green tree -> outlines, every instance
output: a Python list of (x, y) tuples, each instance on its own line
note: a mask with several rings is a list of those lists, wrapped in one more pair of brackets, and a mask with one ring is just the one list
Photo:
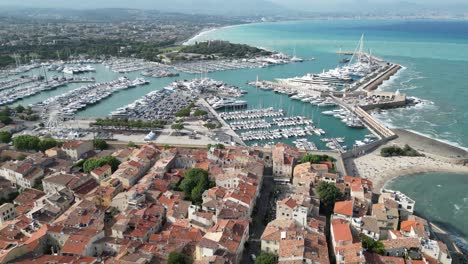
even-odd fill
[(137, 147), (137, 146), (134, 142), (130, 141), (127, 143), (127, 147)]
[(48, 139), (44, 139), (39, 142), (39, 149), (42, 151), (44, 151), (51, 148), (58, 146), (59, 142), (56, 140), (52, 138), (46, 138)]
[(95, 148), (95, 149), (102, 150), (107, 149), (108, 145), (106, 141), (103, 139), (97, 138), (93, 140), (93, 144)]
[(22, 154), (20, 154), (17, 158), (17, 160), (22, 161), (26, 159), (28, 157), (26, 155)]
[(120, 161), (116, 158), (114, 156), (108, 155), (100, 159), (106, 163), (104, 164), (107, 164), (111, 166), (112, 172), (113, 172), (118, 169), (119, 165), (120, 165)]
[(167, 263), (170, 264), (190, 264), (192, 263), (191, 258), (179, 252), (175, 251), (169, 253)]
[(202, 202), (202, 195), (205, 190), (205, 184), (198, 184), (192, 189), (191, 194), (192, 202), (196, 204), (201, 204)]
[(320, 199), (320, 204), (322, 208), (323, 211), (327, 214), (331, 214), (333, 211), (333, 209), (335, 201), (342, 198), (342, 193), (341, 193), (339, 188), (334, 185), (335, 184), (324, 182), (320, 182), (317, 187), (316, 190)]
[(0, 142), (4, 143), (8, 143), (11, 142), (12, 136), (13, 135), (9, 132), (5, 131), (0, 131)]
[(10, 116), (11, 110), (8, 106), (5, 106), (0, 112), (0, 116)]
[(13, 145), (19, 150), (38, 150), (39, 148), (40, 139), (37, 137), (29, 135), (21, 135), (14, 138), (13, 139)]
[(277, 256), (271, 253), (269, 253), (262, 251), (260, 255), (255, 259), (255, 264), (273, 264), (277, 263)]
[(210, 182), (210, 181), (208, 172), (202, 169), (198, 168), (187, 170), (184, 174), (184, 179), (180, 182), (179, 187), (185, 194), (186, 198), (196, 204), (200, 204), (202, 200), (202, 195), (204, 191), (212, 187), (214, 183)]
[(93, 158), (86, 160), (83, 164), (83, 172), (88, 173), (95, 169), (103, 166), (106, 164), (110, 165), (113, 172), (119, 168), (117, 167), (121, 164), (120, 163), (115, 157), (109, 155), (98, 159), (97, 158)]
[(194, 116), (195, 116), (197, 117), (207, 115), (207, 111), (202, 110), (198, 109), (196, 111), (195, 109)]
[(92, 159), (87, 159), (83, 164), (83, 171), (86, 173), (88, 173), (95, 169), (100, 167), (104, 165), (101, 161), (100, 159), (90, 158)]
[(33, 114), (33, 111), (31, 106), (28, 106), (25, 111), (25, 113), (29, 115)]
[(204, 126), (205, 127), (209, 129), (210, 130), (215, 129), (217, 127), (216, 124), (212, 123), (205, 123)]
[(184, 125), (180, 123), (176, 124), (173, 124), (171, 127), (171, 129), (175, 130), (178, 134), (180, 131), (180, 130), (184, 129)]
[(380, 241), (376, 241), (364, 235), (361, 235), (360, 237), (361, 239), (363, 248), (370, 252), (380, 254), (384, 254), (385, 252), (385, 248), (382, 242)]
[(309, 162), (315, 164), (317, 164), (321, 162), (327, 162), (325, 161), (333, 162), (337, 161), (334, 158), (327, 155), (320, 155), (312, 154), (308, 154), (304, 156), (303, 156), (301, 160), (301, 163), (305, 163)]
[(26, 110), (25, 109), (20, 103), (19, 105), (15, 107), (15, 111), (18, 113), (22, 113)]
[(189, 108), (184, 108), (182, 109), (177, 112), (176, 112), (175, 116), (178, 117), (186, 117), (190, 116), (191, 109)]
[(225, 149), (225, 145), (220, 143), (219, 143), (215, 145), (215, 148), (218, 149)]
[(13, 120), (8, 116), (0, 115), (0, 122), (1, 122), (6, 125), (12, 124), (13, 122)]

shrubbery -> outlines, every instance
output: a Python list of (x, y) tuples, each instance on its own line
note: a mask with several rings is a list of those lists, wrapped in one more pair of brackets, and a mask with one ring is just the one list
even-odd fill
[(323, 155), (307, 154), (301, 159), (301, 163), (305, 163), (309, 162), (314, 164), (318, 164), (321, 162), (334, 162), (336, 161), (334, 158), (327, 155)]
[(165, 121), (161, 121), (163, 120), (145, 122), (140, 120), (130, 120), (127, 118), (117, 118), (113, 117), (115, 118), (108, 118), (102, 119), (98, 118), (95, 122), (90, 124), (90, 126), (112, 126), (117, 127), (138, 128), (162, 128), (168, 123)]
[(410, 156), (408, 157), (424, 156), (406, 144), (403, 149), (397, 146), (395, 146), (385, 147), (381, 149), (381, 156), (385, 157), (400, 156)]
[(193, 45), (182, 48), (181, 52), (187, 53), (191, 53), (207, 55), (218, 54), (224, 57), (234, 57), (238, 58), (247, 57), (252, 57), (258, 55), (270, 55), (271, 52), (244, 44), (235, 44), (225, 41), (208, 41), (204, 42), (199, 42)]

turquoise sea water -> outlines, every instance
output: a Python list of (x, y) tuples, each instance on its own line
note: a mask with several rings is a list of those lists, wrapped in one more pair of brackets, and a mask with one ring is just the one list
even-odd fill
[[(366, 48), (379, 57), (402, 65), (406, 68), (383, 85), (381, 90), (398, 91), (423, 99), (425, 103), (415, 108), (391, 110), (376, 116), (388, 125), (409, 129), (464, 148), (468, 148), (468, 22), (430, 21), (301, 21), (242, 25), (220, 29), (198, 37), (195, 41), (211, 39), (221, 39), (254, 45), (291, 54), (295, 47), (297, 55), (305, 58), (315, 57), (317, 61), (290, 67), (298, 67), (297, 76), (304, 72), (316, 72), (323, 68), (335, 67), (339, 59), (335, 53), (339, 49), (354, 50), (361, 34), (365, 34)], [(468, 175), (445, 173), (429, 173), (413, 176), (403, 177), (389, 183), (389, 187), (400, 190), (417, 201), (416, 211), (450, 231), (465, 247), (468, 234), (468, 197), (466, 191), (468, 187)]]

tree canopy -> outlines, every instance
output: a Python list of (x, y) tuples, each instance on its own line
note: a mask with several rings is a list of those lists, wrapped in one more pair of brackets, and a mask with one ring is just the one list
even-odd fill
[(198, 109), (196, 111), (195, 109), (194, 116), (198, 116), (196, 117), (207, 115), (207, 111), (202, 110)]
[(216, 124), (212, 123), (205, 123), (204, 126), (205, 127), (209, 129), (210, 130), (214, 129), (218, 126)]
[(39, 144), (41, 140), (38, 137), (29, 135), (21, 135), (13, 138), (13, 145), (19, 150), (39, 150)]
[(95, 149), (102, 150), (107, 149), (108, 145), (106, 141), (103, 139), (97, 138), (93, 140), (93, 144), (95, 148)]
[(380, 254), (384, 254), (385, 250), (385, 248), (382, 242), (380, 241), (376, 241), (364, 235), (361, 235), (360, 237), (361, 239), (363, 248), (370, 252)]
[(118, 169), (119, 164), (120, 166), (120, 161), (115, 158), (115, 157), (109, 155), (98, 159), (94, 158), (93, 158), (86, 160), (83, 164), (83, 172), (88, 173), (95, 169), (103, 166), (107, 164), (111, 166), (112, 173), (113, 172)]
[(18, 113), (22, 113), (25, 109), (20, 103), (19, 105), (15, 107), (15, 111)]
[(208, 172), (202, 169), (198, 168), (193, 169), (187, 170), (184, 174), (184, 179), (180, 182), (179, 187), (185, 194), (187, 200), (191, 201), (195, 204), (200, 204), (202, 201), (202, 195), (204, 191), (216, 185), (210, 180), (208, 176)]
[(8, 143), (11, 142), (12, 136), (13, 135), (9, 132), (5, 131), (0, 131), (0, 142), (4, 143)]
[(216, 149), (225, 149), (225, 145), (220, 143), (216, 143), (218, 144), (209, 144), (207, 145), (207, 149), (209, 150), (214, 147)]
[(6, 125), (12, 124), (13, 122), (13, 121), (9, 116), (1, 115), (0, 116), (0, 122)]
[(327, 155), (320, 155), (312, 154), (308, 154), (304, 156), (303, 156), (301, 160), (301, 163), (304, 163), (309, 162), (315, 164), (317, 164), (321, 162), (325, 162), (329, 161), (330, 162), (334, 162), (336, 161), (334, 158)]
[(38, 147), (41, 151), (46, 151), (48, 149), (55, 147), (59, 145), (59, 142), (56, 140), (52, 138), (48, 138), (40, 141)]
[(269, 253), (262, 251), (260, 255), (255, 259), (255, 264), (273, 264), (277, 263), (277, 257), (275, 254)]
[(90, 126), (108, 126), (115, 127), (136, 128), (163, 128), (167, 123), (167, 122), (163, 120), (149, 121), (147, 122), (139, 120), (130, 120), (127, 118), (111, 117), (113, 118), (107, 118), (103, 119), (99, 118), (93, 123), (90, 124)]
[(189, 108), (184, 108), (182, 109), (177, 112), (176, 112), (175, 116), (178, 117), (186, 117), (190, 116), (191, 109)]
[(169, 264), (191, 264), (192, 262), (191, 258), (179, 252), (175, 251), (171, 252), (170, 251), (167, 262)]
[(133, 141), (129, 141), (127, 144), (127, 147), (137, 147), (137, 143), (136, 145)]
[(184, 125), (179, 123), (177, 124), (175, 124), (171, 125), (171, 129), (176, 130), (180, 130), (184, 129)]
[(224, 57), (233, 58), (237, 58), (252, 57), (258, 55), (270, 55), (271, 52), (244, 44), (235, 44), (225, 41), (221, 41), (213, 41), (199, 42), (193, 45), (187, 46), (181, 49), (181, 52), (188, 53), (192, 53), (205, 55), (209, 55), (216, 54)]
[(322, 209), (326, 214), (333, 212), (333, 209), (335, 201), (342, 198), (342, 193), (341, 193), (339, 188), (335, 186), (335, 184), (324, 182), (320, 182), (317, 187), (316, 190), (319, 196)]
[(419, 152), (412, 148), (410, 146), (406, 144), (403, 149), (397, 146), (395, 146), (385, 147), (381, 149), (381, 156), (385, 157), (400, 156), (408, 156), (412, 157), (419, 156), (423, 156)]

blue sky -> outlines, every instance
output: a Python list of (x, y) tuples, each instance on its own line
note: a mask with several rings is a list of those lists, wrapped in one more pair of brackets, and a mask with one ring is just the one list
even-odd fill
[(21, 6), (71, 8), (91, 8), (114, 7), (143, 8), (175, 11), (179, 9), (186, 12), (192, 8), (194, 10), (202, 10), (204, 9), (212, 11), (218, 9), (224, 11), (231, 8), (236, 2), (240, 6), (245, 5), (249, 8), (256, 5), (260, 10), (268, 5), (269, 1), (281, 6), (296, 10), (320, 12), (325, 11), (329, 12), (357, 11), (377, 11), (420, 10), (432, 9), (433, 10), (448, 10), (468, 12), (468, 0), (365, 0), (0, 0), (0, 6)]

